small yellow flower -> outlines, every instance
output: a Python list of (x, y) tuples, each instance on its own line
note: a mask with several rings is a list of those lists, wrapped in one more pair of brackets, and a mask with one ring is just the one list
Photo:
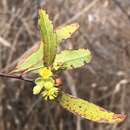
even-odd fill
[(54, 87), (54, 83), (49, 81), (47, 82), (45, 82), (44, 85), (45, 89), (48, 90), (52, 89)]
[(53, 74), (51, 70), (46, 67), (45, 67), (41, 69), (40, 68), (39, 74), (43, 79), (47, 79), (51, 77), (52, 75), (53, 77)]
[(53, 87), (52, 89), (43, 91), (42, 94), (43, 98), (46, 100), (54, 100), (58, 95), (58, 88)]
[(43, 86), (41, 85), (36, 85), (33, 89), (33, 94), (36, 95), (40, 93), (43, 88)]

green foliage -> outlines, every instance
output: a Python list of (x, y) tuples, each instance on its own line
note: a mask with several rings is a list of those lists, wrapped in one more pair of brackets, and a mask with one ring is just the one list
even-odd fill
[(82, 49), (78, 49), (80, 50), (67, 50), (63, 51), (59, 54), (57, 54), (54, 62), (53, 66), (55, 69), (56, 70), (60, 69), (61, 67), (66, 69), (70, 69), (77, 68), (82, 66), (86, 63), (89, 63), (91, 60), (91, 56), (92, 58), (90, 51), (88, 50)]
[(69, 25), (67, 25), (63, 27), (59, 27), (56, 29), (57, 41), (58, 44), (62, 42), (64, 40), (70, 38), (71, 35), (79, 28), (79, 24), (75, 23)]
[[(45, 43), (44, 42), (44, 38), (46, 35), (44, 37), (44, 33), (46, 34), (48, 33), (44, 32), (45, 28), (44, 30), (44, 25), (42, 24), (42, 20), (46, 21), (46, 18), (49, 23), (49, 26), (50, 24), (51, 28), (53, 28), (51, 23), (52, 23), (48, 18), (47, 13), (46, 15), (45, 11), (41, 10), (41, 20), (42, 18), (41, 22), (39, 17), (39, 25), (41, 29), (41, 35), (42, 39), (41, 37), (42, 42), (40, 42), (40, 46), (36, 46), (27, 51), (27, 53), (26, 53), (20, 58), (18, 63), (14, 69), (14, 70), (9, 73), (14, 73), (31, 72), (29, 71), (33, 72), (37, 72), (39, 71), (34, 71), (32, 70), (37, 70), (39, 68), (44, 67), (44, 66), (43, 62), (46, 61), (47, 60), (44, 56), (45, 51), (44, 53), (45, 46), (44, 48)], [(59, 27), (55, 30), (56, 34), (57, 42), (56, 42), (58, 46), (63, 40), (70, 38), (73, 33), (79, 28), (79, 24), (75, 23), (61, 27)], [(48, 53), (50, 52), (46, 51), (46, 54), (49, 55)], [(49, 46), (49, 44), (46, 45)], [(46, 29), (48, 29), (47, 27)], [(48, 35), (50, 35), (49, 33)], [(55, 48), (54, 49), (55, 51)], [(44, 58), (44, 61), (43, 60)]]
[(39, 46), (35, 48), (33, 48), (26, 53), (20, 58), (18, 63), (15, 69), (10, 72), (11, 73), (20, 73), (24, 72), (24, 73), (35, 69), (37, 68), (44, 67), (43, 60), (42, 62), (43, 56), (43, 42), (40, 42)]
[[(36, 49), (32, 49), (21, 58), (20, 59), (16, 67), (12, 72), (16, 72), (19, 73), (24, 72), (24, 73), (35, 69), (39, 70), (37, 72), (39, 75), (35, 81), (35, 85), (33, 89), (33, 94), (40, 94), (45, 100), (58, 101), (61, 106), (73, 113), (80, 116), (93, 121), (101, 123), (101, 122), (106, 123), (118, 123), (123, 121), (126, 117), (126, 116), (119, 114), (114, 114), (113, 112), (109, 112), (102, 108), (89, 102), (72, 96), (63, 92), (58, 88), (55, 77), (56, 77), (56, 72), (60, 70), (61, 71), (75, 68), (82, 67), (85, 63), (89, 63), (90, 62), (92, 57), (90, 52), (88, 49), (70, 50), (65, 50), (58, 54), (56, 50), (59, 43), (66, 39), (70, 38), (73, 33), (79, 28), (78, 24), (73, 24), (62, 27), (60, 27), (55, 30), (54, 30), (52, 22), (49, 20), (48, 16), (45, 11), (41, 9), (39, 12), (39, 24), (41, 36), (41, 42), (40, 46)], [(39, 69), (40, 66), (40, 71)]]
[(55, 32), (54, 31), (52, 23), (49, 19), (48, 16), (44, 10), (40, 10), (39, 13), (39, 21), (38, 21), (40, 29), (41, 35), (41, 40), (42, 40), (44, 44), (43, 48), (44, 52), (43, 51), (44, 55), (43, 60), (44, 60), (44, 64), (48, 66), (52, 64), (54, 60), (56, 54), (57, 42), (57, 37)]

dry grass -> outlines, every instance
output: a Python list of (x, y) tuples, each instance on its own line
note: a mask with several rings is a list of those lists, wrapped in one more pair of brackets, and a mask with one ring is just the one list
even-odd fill
[[(37, 16), (38, 8), (41, 7), (47, 10), (51, 17), (55, 26), (62, 25), (73, 22), (79, 22), (80, 26), (80, 30), (69, 40), (64, 44), (62, 44), (61, 49), (70, 48), (89, 48), (93, 54), (93, 59), (92, 63), (85, 67), (74, 71), (66, 72), (63, 76), (65, 84), (64, 89), (77, 96), (82, 98), (87, 99), (108, 109), (116, 112), (127, 113), (129, 116), (130, 110), (130, 104), (129, 100), (130, 96), (130, 48), (130, 1), (128, 0), (77, 0), (70, 1), (70, 0), (23, 0), (1, 0), (0, 3), (0, 70), (7, 72), (11, 66), (13, 66), (17, 61), (16, 59), (24, 53), (27, 49), (36, 44), (39, 39), (39, 33), (37, 23)], [(56, 104), (52, 104), (44, 102), (38, 97), (32, 95), (32, 85), (21, 81), (17, 81), (10, 79), (4, 79), (0, 79), (0, 129), (3, 130), (76, 130), (83, 130), (87, 129), (92, 130), (130, 130), (130, 118), (127, 119), (124, 124), (118, 126), (116, 125), (105, 125), (93, 123), (75, 116), (60, 107)]]

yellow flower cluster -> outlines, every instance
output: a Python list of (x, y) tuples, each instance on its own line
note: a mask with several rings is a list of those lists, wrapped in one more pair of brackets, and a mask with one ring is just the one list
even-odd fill
[(53, 78), (52, 79), (53, 74), (51, 70), (46, 67), (45, 67), (41, 69), (40, 69), (39, 73), (40, 77), (35, 80), (36, 85), (33, 89), (33, 94), (35, 94), (35, 95), (40, 93), (45, 100), (54, 100), (58, 95), (58, 88), (55, 87), (55, 82)]
[(47, 79), (51, 77), (52, 75), (53, 77), (53, 74), (51, 70), (46, 67), (45, 67), (41, 69), (40, 69), (39, 73), (40, 75), (43, 79)]
[(46, 90), (42, 92), (42, 96), (43, 96), (45, 100), (49, 100), (47, 99), (54, 100), (58, 95), (58, 88), (54, 87), (49, 90)]

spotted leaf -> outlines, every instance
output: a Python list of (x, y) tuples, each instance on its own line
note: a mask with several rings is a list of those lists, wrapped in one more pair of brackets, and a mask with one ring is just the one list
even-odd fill
[(48, 16), (44, 10), (40, 9), (39, 12), (39, 19), (38, 21), (40, 29), (41, 35), (41, 40), (42, 40), (44, 44), (43, 49), (44, 49), (43, 53), (44, 51), (44, 56), (43, 58), (44, 64), (48, 66), (52, 64), (54, 60), (56, 54), (57, 42), (57, 37), (55, 32), (54, 31), (52, 21), (51, 22)]
[(120, 114), (116, 114), (112, 112), (105, 110), (105, 109), (94, 104), (89, 102), (82, 99), (77, 98), (72, 96), (68, 94), (66, 94), (62, 92), (59, 102), (62, 107), (63, 107), (74, 114), (85, 118), (92, 121), (100, 123), (119, 123), (124, 121), (126, 117), (125, 115)]
[[(33, 47), (26, 52), (25, 53), (22, 57), (19, 58), (18, 63), (16, 66), (10, 73), (23, 73), (28, 72), (30, 71), (34, 72), (38, 72), (38, 68), (43, 67), (44, 67), (44, 62), (46, 65), (50, 65), (53, 61), (55, 57), (56, 53), (56, 49), (60, 42), (63, 42), (61, 41), (71, 37), (72, 34), (78, 29), (79, 25), (76, 23), (68, 25), (62, 27), (58, 27), (54, 32), (52, 23), (49, 19), (48, 16), (44, 10), (40, 10), (39, 13), (39, 24), (40, 28), (41, 36), (42, 41), (40, 47), (38, 44)], [(36, 71), (33, 71), (31, 70), (35, 70), (36, 68)]]
[(62, 41), (67, 39), (70, 38), (73, 33), (79, 28), (79, 24), (78, 23), (75, 23), (61, 27), (59, 27), (56, 29), (57, 41), (58, 44), (62, 42)]
[(91, 56), (92, 58), (90, 51), (88, 50), (82, 49), (78, 49), (80, 50), (67, 50), (60, 52), (62, 53), (57, 54), (53, 65), (54, 69), (57, 70), (61, 68), (70, 69), (76, 68), (80, 67), (86, 63), (89, 63), (91, 60)]

